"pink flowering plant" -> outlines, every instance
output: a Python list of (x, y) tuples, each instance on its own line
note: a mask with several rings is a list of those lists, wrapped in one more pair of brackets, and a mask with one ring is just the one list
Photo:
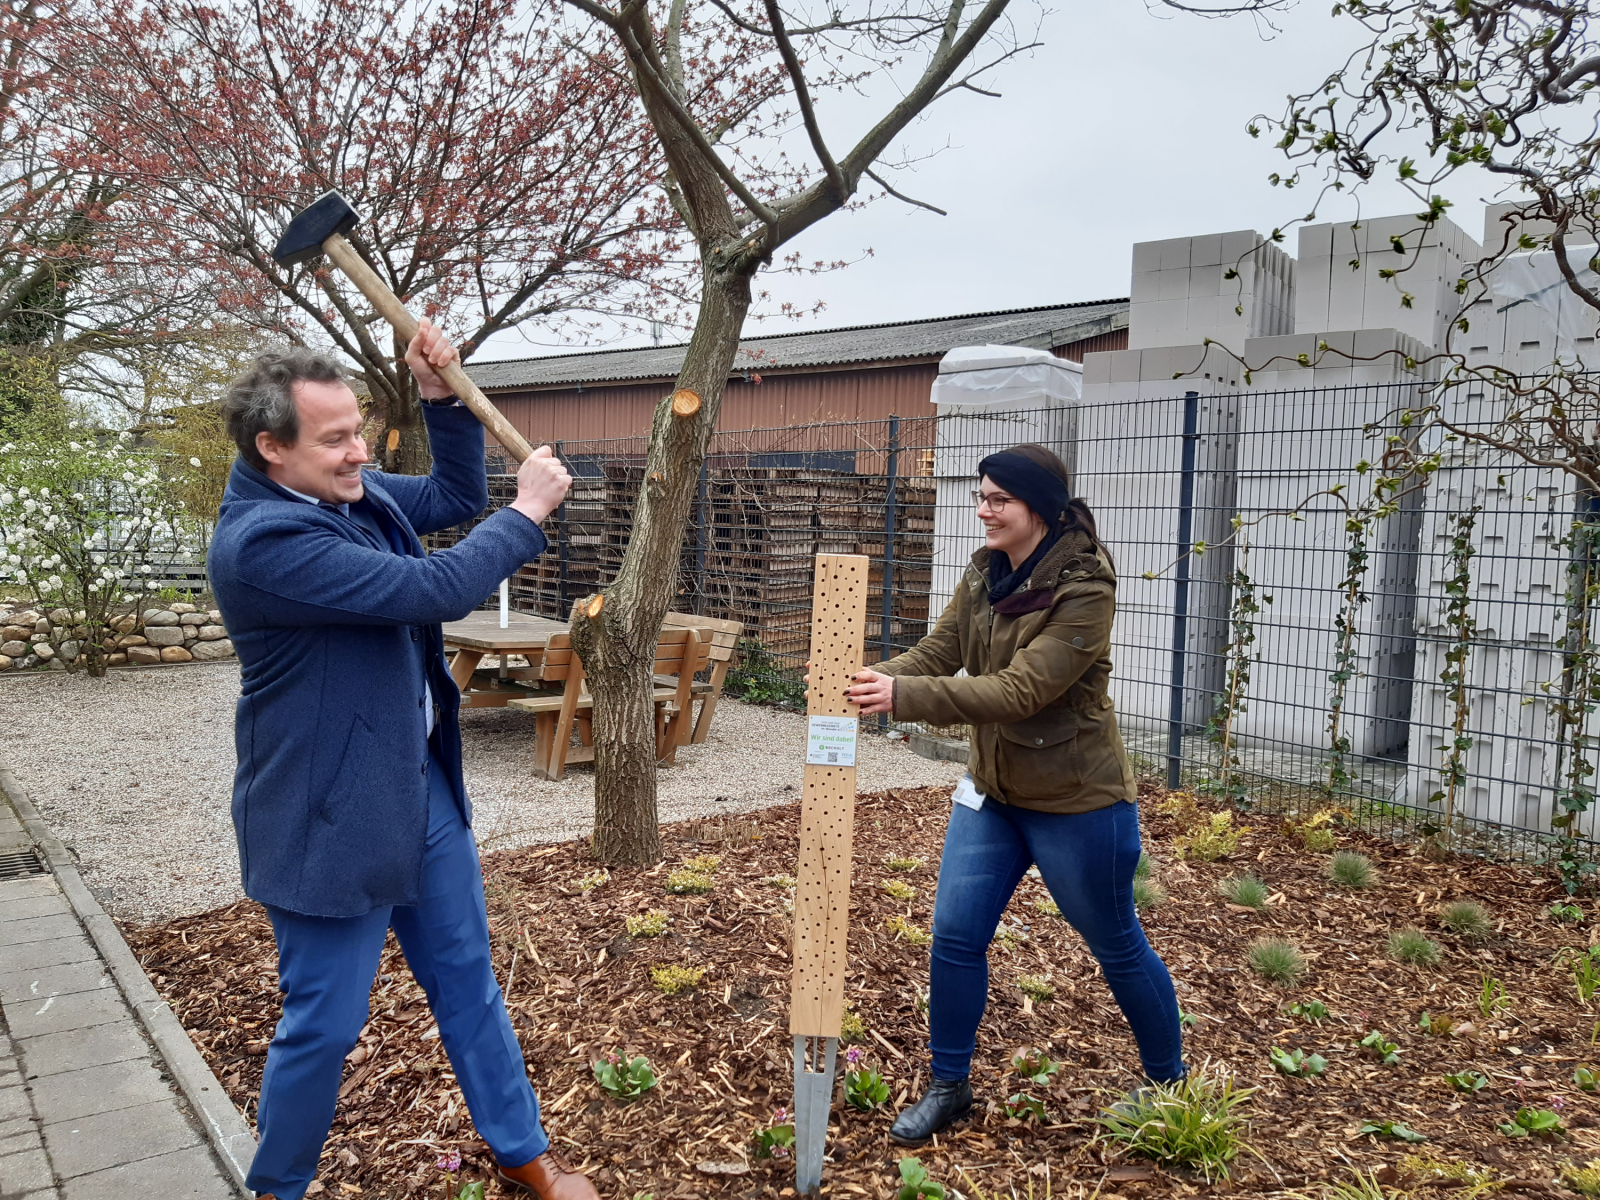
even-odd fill
[(629, 1102), (642, 1096), (656, 1085), (657, 1078), (647, 1058), (641, 1055), (628, 1059), (613, 1051), (592, 1064), (593, 1073), (600, 1087), (612, 1098), (620, 1102)]
[(863, 1068), (864, 1053), (859, 1047), (851, 1047), (846, 1051), (847, 1069), (845, 1077), (845, 1098), (849, 1105), (862, 1111), (872, 1111), (887, 1101), (891, 1091), (878, 1070)]
[(795, 1140), (795, 1127), (786, 1107), (780, 1107), (774, 1111), (772, 1124), (756, 1130), (753, 1136), (756, 1148), (755, 1153), (757, 1158), (785, 1159), (791, 1156)]
[(461, 1168), (462, 1160), (459, 1151), (452, 1149), (437, 1160), (436, 1167), (447, 1174), (446, 1194), (447, 1200), (485, 1200), (485, 1188), (482, 1182), (464, 1183), (458, 1192), (454, 1190), (455, 1176)]

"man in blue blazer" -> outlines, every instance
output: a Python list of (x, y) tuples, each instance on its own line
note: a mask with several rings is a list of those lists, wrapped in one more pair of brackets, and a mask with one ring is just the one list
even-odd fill
[(546, 1200), (598, 1200), (591, 1183), (552, 1151), (492, 966), (481, 873), (462, 776), (458, 691), (446, 668), (440, 623), (463, 617), (548, 544), (538, 525), (565, 497), (571, 479), (545, 446), (521, 465), (516, 499), (450, 549), (426, 556), (417, 537), (478, 515), (488, 503), (483, 429), (437, 374), (457, 353), (426, 321), (405, 354), (420, 391), (434, 459), (429, 477), (370, 474), (359, 406), (337, 362), (302, 348), (267, 353), (229, 387), (222, 403), (227, 426), (238, 450), (209, 554), (210, 579), (242, 666), (233, 811), (245, 892), (266, 907), (277, 939), (283, 1012), (268, 1052), (258, 1109), (260, 1143), (247, 1183), (260, 1197), (299, 1200), (313, 1180), (334, 1112), (344, 1063), (369, 1015), (369, 995), (387, 933), (392, 928), (429, 1002), (473, 1121), (499, 1163), (502, 1178)]

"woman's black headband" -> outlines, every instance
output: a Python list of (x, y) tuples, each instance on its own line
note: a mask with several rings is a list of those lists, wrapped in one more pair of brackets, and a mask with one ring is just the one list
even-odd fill
[(1023, 454), (1012, 451), (1002, 451), (985, 457), (978, 465), (979, 478), (986, 476), (1009, 493), (1022, 501), (1051, 528), (1055, 528), (1066, 511), (1071, 498), (1067, 482), (1054, 471)]

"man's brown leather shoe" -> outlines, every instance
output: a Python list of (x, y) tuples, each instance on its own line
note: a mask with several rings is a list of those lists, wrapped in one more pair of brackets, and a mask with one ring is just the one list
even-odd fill
[(518, 1185), (543, 1200), (599, 1200), (598, 1193), (586, 1176), (576, 1170), (556, 1151), (551, 1150), (520, 1167), (499, 1167), (499, 1175), (502, 1180)]

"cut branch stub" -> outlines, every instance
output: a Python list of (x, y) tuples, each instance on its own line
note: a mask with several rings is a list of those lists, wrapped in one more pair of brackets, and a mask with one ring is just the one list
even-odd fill
[(679, 388), (672, 394), (671, 401), (672, 411), (675, 417), (684, 418), (694, 416), (700, 409), (702, 402), (701, 396), (694, 391), (686, 388)]
[(591, 620), (598, 617), (605, 603), (605, 597), (603, 593), (594, 595), (584, 606), (585, 615)]

